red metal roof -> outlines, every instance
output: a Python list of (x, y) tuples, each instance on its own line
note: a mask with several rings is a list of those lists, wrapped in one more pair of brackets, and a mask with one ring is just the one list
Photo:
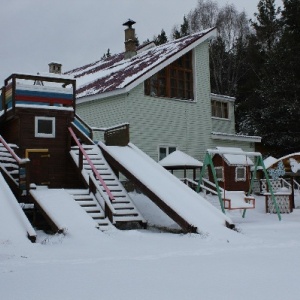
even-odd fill
[(197, 45), (197, 41), (204, 37), (213, 31), (213, 29), (208, 29), (159, 46), (154, 47), (139, 53), (130, 59), (124, 59), (124, 53), (117, 54), (112, 56), (72, 70), (65, 73), (65, 74), (73, 76), (77, 81), (77, 98), (81, 98), (87, 96), (95, 95), (113, 91), (124, 88), (131, 84), (151, 70), (164, 62), (169, 60), (175, 55), (179, 53), (194, 43)]

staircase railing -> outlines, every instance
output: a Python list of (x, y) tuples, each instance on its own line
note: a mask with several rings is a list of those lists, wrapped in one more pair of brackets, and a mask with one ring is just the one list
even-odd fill
[[(88, 155), (79, 141), (71, 127), (68, 128), (68, 129), (71, 135), (71, 136), (77, 145), (79, 149), (79, 160), (78, 165), (81, 172), (83, 168), (83, 158), (85, 158), (91, 168), (95, 178), (100, 182), (107, 195), (109, 199), (107, 200), (105, 196), (103, 198), (106, 204), (105, 207), (105, 215), (109, 217), (112, 222), (112, 217), (113, 213), (111, 204), (115, 199), (110, 190), (96, 168)], [(93, 183), (99, 192), (101, 190), (96, 186), (94, 181), (89, 180), (90, 188), (94, 188), (90, 185)], [(103, 193), (102, 191), (99, 193)], [(100, 195), (103, 196), (103, 194)]]
[(294, 185), (298, 191), (299, 193), (300, 191), (300, 185), (294, 178), (293, 183), (294, 181)]
[(82, 131), (92, 140), (93, 140), (93, 131), (92, 127), (91, 127), (77, 114), (75, 114), (74, 122), (75, 126), (76, 126)]
[[(202, 179), (202, 180), (204, 184), (200, 184), (200, 187), (205, 190), (213, 194), (218, 195), (216, 187), (216, 185), (212, 182), (205, 178)], [(223, 193), (224, 191), (224, 189), (220, 187), (219, 188), (220, 192)]]
[[(9, 153), (11, 156), (15, 161), (19, 168), (19, 178), (18, 183), (14, 181), (13, 181), (12, 177), (8, 175), (9, 173), (3, 165), (1, 167), (5, 172), (5, 174), (3, 174), (8, 181), (13, 183), (18, 186), (17, 187), (17, 191), (15, 188), (15, 192), (16, 192), (18, 196), (25, 196), (28, 195), (29, 189), (29, 182), (27, 174), (28, 162), (30, 161), (28, 158), (22, 159), (15, 153), (13, 149), (9, 146), (1, 135), (0, 136), (0, 142)], [(25, 195), (24, 194), (25, 191)]]
[(81, 171), (83, 168), (83, 158), (84, 156), (90, 166), (95, 176), (101, 183), (104, 189), (109, 197), (110, 201), (116, 200), (114, 198), (114, 197), (111, 192), (107, 186), (105, 182), (97, 170), (86, 152), (77, 138), (74, 132), (70, 126), (68, 129), (72, 137), (79, 148), (79, 166)]
[[(99, 203), (102, 207), (102, 209), (104, 205), (104, 213), (106, 218), (107, 216), (109, 220), (113, 223), (113, 217), (116, 212), (109, 198), (108, 200), (108, 195), (104, 193), (97, 182), (95, 177), (90, 175), (89, 178), (89, 191), (92, 192), (95, 197)], [(97, 191), (100, 195), (100, 200), (99, 197), (97, 195)], [(101, 203), (101, 199), (103, 199), (104, 203)]]

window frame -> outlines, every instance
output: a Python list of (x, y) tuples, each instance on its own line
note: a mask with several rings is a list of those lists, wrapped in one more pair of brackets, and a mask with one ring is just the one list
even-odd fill
[(195, 85), (194, 80), (194, 62), (193, 51), (191, 50), (184, 55), (180, 57), (172, 63), (153, 75), (144, 82), (144, 93), (146, 96), (168, 98), (194, 102), (195, 100), (195, 93), (194, 89)]
[[(173, 145), (159, 145), (158, 148), (158, 161), (159, 161), (166, 157), (173, 152), (175, 152), (178, 148), (177, 146)], [(160, 149), (166, 149), (166, 156), (162, 158), (160, 158)], [(173, 148), (176, 149), (170, 152), (170, 148)]]
[[(55, 128), (56, 122), (55, 117), (48, 117), (40, 116), (36, 116), (35, 119), (35, 137), (42, 138), (55, 138), (56, 134), (56, 132)], [(52, 132), (50, 133), (45, 133), (39, 132), (39, 121), (51, 121), (52, 125)]]
[(223, 119), (225, 120), (229, 120), (229, 102), (225, 101), (215, 100), (211, 100), (211, 114), (213, 118)]
[[(224, 182), (224, 167), (222, 166), (218, 166), (220, 167), (215, 167), (215, 169), (217, 181), (220, 181)], [(219, 175), (218, 172), (220, 169), (222, 177), (217, 176)]]
[[(247, 173), (246, 167), (244, 166), (236, 166), (235, 171), (235, 181), (238, 182), (242, 181), (246, 181)], [(243, 176), (239, 176), (239, 172), (237, 171), (242, 170), (243, 170), (243, 174), (244, 172)]]

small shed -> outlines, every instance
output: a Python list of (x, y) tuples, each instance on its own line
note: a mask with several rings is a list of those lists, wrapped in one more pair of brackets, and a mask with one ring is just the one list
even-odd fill
[[(250, 157), (244, 154), (244, 152), (241, 148), (229, 147), (216, 147), (217, 153), (215, 153), (212, 159), (215, 169), (218, 182), (220, 187), (229, 191), (243, 191), (247, 192), (249, 189), (251, 178), (251, 168), (254, 164)], [(209, 169), (209, 177), (210, 181), (214, 181), (211, 171)]]
[(184, 179), (186, 179), (188, 170), (192, 170), (192, 180), (196, 182), (196, 171), (201, 169), (200, 168), (204, 165), (203, 164), (202, 162), (183, 152), (179, 150), (176, 150), (170, 154), (160, 161), (159, 160), (159, 164), (163, 166), (166, 169), (171, 171), (172, 174), (175, 170), (180, 170), (184, 172), (183, 175)]

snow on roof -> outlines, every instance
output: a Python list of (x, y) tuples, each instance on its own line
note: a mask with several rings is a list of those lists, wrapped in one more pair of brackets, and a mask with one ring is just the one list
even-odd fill
[[(244, 152), (241, 148), (229, 147), (216, 147), (217, 150), (220, 151), (220, 154), (225, 160), (229, 165), (244, 165), (253, 166), (254, 164), (253, 162), (247, 155), (243, 154)], [(222, 154), (222, 152), (231, 152), (232, 154)], [(235, 152), (238, 154), (234, 154)]]
[(279, 160), (271, 156), (270, 156), (268, 157), (264, 160), (264, 165), (266, 169), (267, 169)]
[(203, 163), (196, 159), (179, 150), (177, 150), (173, 152), (160, 161), (158, 163), (164, 167), (180, 166), (185, 167), (202, 167), (203, 165)]
[(275, 164), (279, 162), (280, 161), (282, 161), (289, 158), (293, 158), (295, 156), (300, 156), (300, 152), (294, 152), (296, 153), (289, 154), (277, 159), (273, 157), (269, 157), (264, 160), (265, 168), (267, 169), (271, 167)]
[(72, 70), (65, 73), (65, 75), (74, 76), (77, 82), (77, 98), (99, 94), (106, 92), (110, 92), (118, 89), (122, 89), (132, 83), (152, 69), (172, 58), (178, 53), (182, 51), (182, 56), (185, 52), (183, 50), (189, 49), (189, 46), (196, 46), (201, 42), (203, 37), (210, 38), (214, 29), (210, 28), (183, 38), (175, 40), (165, 44), (142, 51), (130, 59), (124, 59), (124, 53), (117, 54), (112, 56)]

